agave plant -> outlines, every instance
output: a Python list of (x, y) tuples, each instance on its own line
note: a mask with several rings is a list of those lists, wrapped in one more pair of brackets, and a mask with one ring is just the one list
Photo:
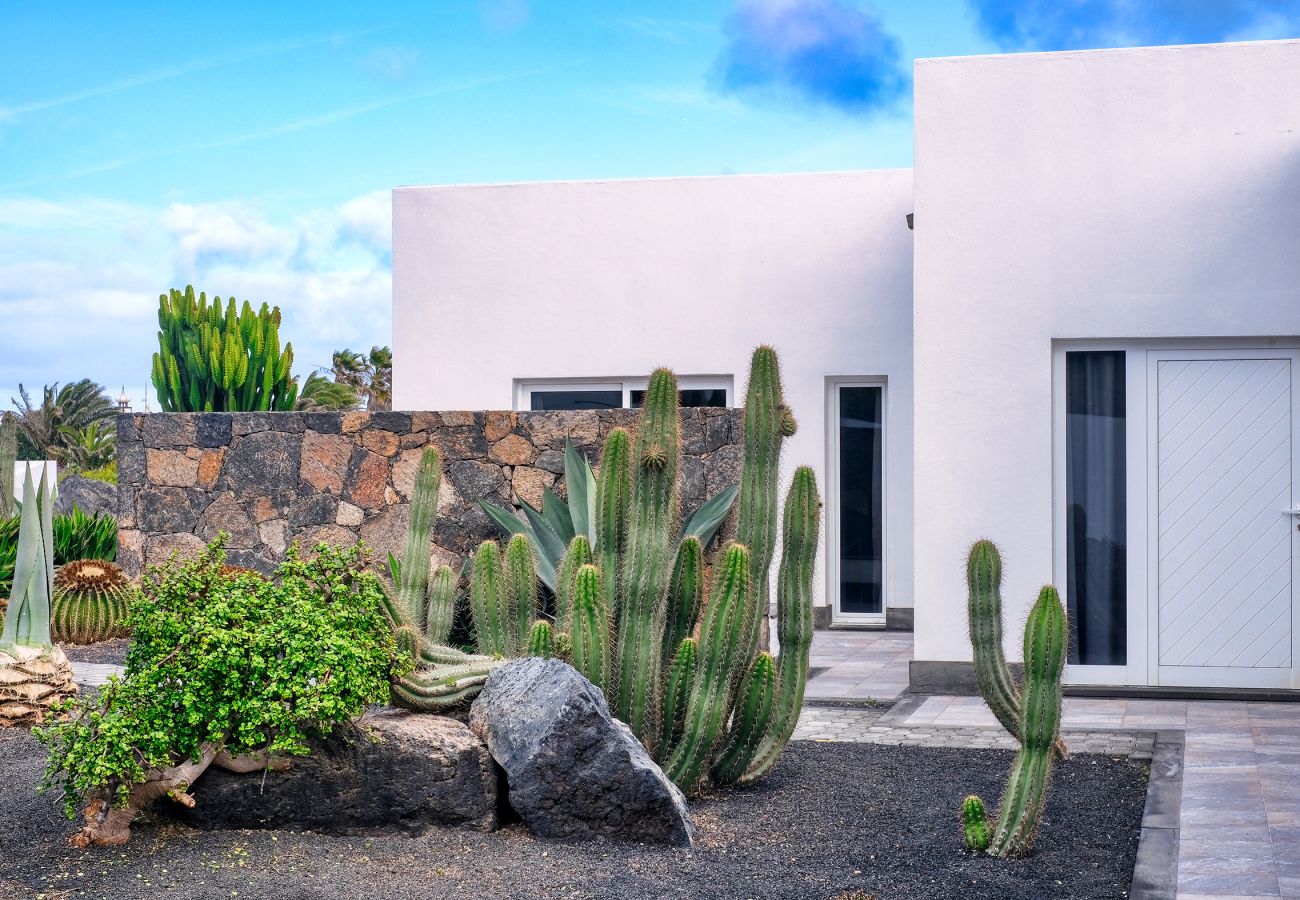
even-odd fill
[[(553, 593), (557, 593), (559, 571), (566, 552), (576, 536), (585, 536), (590, 547), (598, 546), (596, 501), (597, 480), (591, 466), (570, 441), (566, 439), (565, 456), (565, 480), (568, 496), (568, 503), (548, 488), (544, 489), (541, 510), (520, 498), (522, 517), (485, 500), (479, 504), (505, 535), (522, 534), (528, 537), (534, 549), (538, 577)], [(739, 492), (739, 485), (732, 485), (720, 491), (701, 506), (690, 519), (673, 545), (679, 548), (692, 537), (706, 548), (726, 519)]]

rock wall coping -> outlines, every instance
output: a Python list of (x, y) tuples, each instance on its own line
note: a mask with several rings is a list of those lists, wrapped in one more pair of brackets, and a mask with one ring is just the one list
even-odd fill
[[(633, 409), (565, 412), (459, 411), (436, 412), (212, 413), (123, 414), (118, 417), (119, 562), (131, 576), (166, 560), (173, 550), (191, 556), (220, 531), (227, 531), (230, 563), (269, 572), (294, 540), (306, 546), (322, 541), (348, 546), (364, 539), (379, 560), (401, 552), (419, 460), (424, 447), (434, 444), (443, 456), (443, 478), (431, 552), (435, 564), (455, 564), (483, 540), (500, 534), (477, 503), (481, 498), (513, 508), (516, 495), (538, 506), (546, 486), (563, 496), (564, 445), (567, 437), (595, 465), (606, 434), (618, 425), (634, 429), (638, 414)], [(741, 409), (683, 409), (682, 510), (687, 516), (714, 493), (739, 480), (742, 458)]]

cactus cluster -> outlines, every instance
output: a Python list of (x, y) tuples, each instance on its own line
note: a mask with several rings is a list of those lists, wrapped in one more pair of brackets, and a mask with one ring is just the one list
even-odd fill
[(986, 849), (989, 854), (1000, 857), (1019, 857), (1029, 853), (1044, 810), (1052, 766), (1061, 745), (1059, 732), (1062, 698), (1062, 677), (1068, 645), (1068, 620), (1057, 591), (1049, 585), (1042, 588), (1027, 620), (1024, 638), (1025, 680), (1018, 697), (1017, 718), (1021, 747), (1016, 757), (999, 807), (996, 826), (990, 837), (980, 798), (967, 798), (962, 810), (963, 840), (970, 849)]
[(112, 562), (88, 559), (70, 562), (58, 568), (53, 581), (51, 634), (54, 640), (74, 644), (87, 644), (122, 636), (128, 633), (124, 625), (135, 590), (120, 568)]
[(246, 300), (238, 310), (235, 298), (229, 298), (224, 307), (218, 296), (209, 304), (204, 293), (196, 295), (191, 285), (184, 292), (174, 289), (159, 298), (159, 351), (153, 355), (152, 380), (164, 412), (240, 411), (292, 411), (298, 391), (297, 379), (291, 376), (293, 353), (291, 343), (281, 348), (279, 333), (281, 314), (279, 308), (270, 308), (264, 303), (256, 313)]

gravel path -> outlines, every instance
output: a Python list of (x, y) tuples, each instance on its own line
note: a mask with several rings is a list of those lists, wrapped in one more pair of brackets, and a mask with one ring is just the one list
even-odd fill
[(120, 638), (91, 644), (81, 645), (60, 644), (68, 658), (73, 661), (98, 664), (123, 664), (127, 650), (130, 644), (130, 638)]
[(1026, 861), (966, 857), (957, 846), (956, 809), (963, 795), (973, 791), (996, 803), (1012, 754), (998, 750), (977, 751), (797, 741), (770, 777), (752, 788), (725, 792), (693, 803), (699, 839), (692, 851), (598, 843), (566, 845), (535, 841), (518, 823), (491, 834), (436, 830), (420, 836), (329, 837), (307, 833), (236, 831), (202, 833), (155, 821), (141, 823), (127, 848), (76, 851), (64, 842), (75, 826), (64, 819), (53, 798), (34, 794), (44, 752), (28, 733), (0, 730), (0, 799), (8, 820), (0, 846), (0, 898), (276, 898), (637, 898), (763, 898), (913, 900), (961, 898), (965, 900), (1100, 900), (1125, 897), (1133, 866), (1145, 793), (1145, 772), (1126, 760), (1080, 754), (1058, 768), (1036, 852)]

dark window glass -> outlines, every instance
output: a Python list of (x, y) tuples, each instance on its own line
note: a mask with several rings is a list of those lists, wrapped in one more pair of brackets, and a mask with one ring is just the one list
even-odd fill
[[(679, 405), (683, 408), (708, 407), (727, 407), (726, 389), (684, 389), (679, 391)], [(643, 404), (645, 391), (641, 389), (630, 390), (630, 398), (631, 408), (641, 408)]]
[(1086, 665), (1123, 665), (1126, 661), (1126, 426), (1125, 355), (1123, 351), (1078, 351), (1066, 353), (1066, 450), (1067, 606), (1071, 626), (1069, 662)]
[(840, 612), (875, 614), (883, 612), (883, 391), (881, 387), (839, 387), (839, 547)]
[(577, 410), (596, 409), (616, 409), (622, 406), (622, 391), (594, 390), (574, 390), (570, 391), (552, 390), (541, 391), (533, 390), (531, 394), (531, 410), (536, 411)]

